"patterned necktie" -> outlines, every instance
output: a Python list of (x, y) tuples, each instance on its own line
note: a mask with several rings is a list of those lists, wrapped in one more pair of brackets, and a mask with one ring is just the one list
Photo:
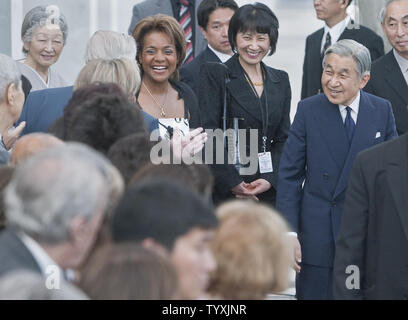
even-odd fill
[(323, 58), (325, 52), (331, 45), (331, 39), (330, 32), (327, 32), (326, 37), (326, 38), (323, 48), (322, 52), (321, 54)]
[(349, 107), (346, 108), (347, 112), (347, 113), (344, 124), (348, 138), (350, 145), (352, 140), (355, 128), (355, 123), (352, 117), (351, 116), (351, 108)]
[(187, 0), (180, 0), (181, 7), (180, 5), (179, 22), (184, 30), (185, 38), (187, 43), (186, 48), (186, 56), (184, 62), (185, 63), (191, 62), (193, 60), (194, 56), (194, 50), (192, 40), (192, 22), (191, 15), (189, 9), (189, 1)]

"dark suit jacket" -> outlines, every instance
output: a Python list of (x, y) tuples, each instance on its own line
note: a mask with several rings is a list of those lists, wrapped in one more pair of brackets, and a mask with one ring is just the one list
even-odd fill
[(408, 86), (393, 53), (392, 49), (388, 54), (376, 61), (372, 66), (371, 73), (371, 77), (367, 85), (364, 89), (366, 91), (386, 99), (390, 101), (392, 105), (398, 133), (400, 135), (408, 131)]
[(200, 73), (201, 67), (204, 63), (211, 62), (216, 62), (221, 63), (220, 59), (217, 56), (207, 45), (207, 48), (202, 52), (191, 62), (183, 66), (180, 70), (180, 80), (190, 86), (198, 97), (199, 93), (200, 81)]
[[(65, 108), (73, 93), (73, 86), (66, 87), (54, 88), (35, 91), (30, 93), (25, 103), (20, 117), (16, 125), (23, 121), (27, 122), (22, 134), (23, 135), (35, 132), (47, 132), (50, 126), (59, 118), (63, 115)], [(147, 128), (150, 132), (158, 128), (157, 118), (156, 120), (148, 114), (142, 111)]]
[(0, 232), (0, 277), (11, 271), (14, 271), (20, 269), (27, 269), (37, 273), (41, 273), (40, 267), (30, 252), (13, 230), (6, 228)]
[[(159, 14), (159, 13), (168, 15), (176, 18), (176, 21), (178, 18), (173, 13), (172, 5), (170, 0), (146, 0), (142, 2), (134, 5), (132, 19), (128, 31), (129, 34), (132, 35), (134, 29), (138, 22), (144, 18), (148, 16)], [(206, 48), (207, 43), (202, 34), (198, 26), (196, 17), (198, 8), (202, 0), (195, 0), (195, 9), (196, 13), (195, 18), (195, 30), (194, 35), (195, 39), (194, 48), (194, 52), (195, 56), (199, 56), (197, 55)]]
[[(408, 166), (408, 133), (397, 139), (372, 148), (359, 154), (352, 169), (339, 236), (336, 246), (336, 254), (334, 268), (334, 298), (339, 299), (408, 299)], [(359, 268), (360, 289), (348, 290), (345, 285), (348, 276), (345, 272), (347, 265), (353, 265)]]
[[(322, 69), (321, 46), (322, 38), (324, 34), (324, 28), (322, 28), (307, 37), (306, 41), (305, 54), (303, 69), (302, 87), (301, 98), (304, 99), (322, 92), (321, 83)], [(362, 26), (358, 29), (350, 29), (346, 28), (344, 32), (340, 36), (339, 40), (346, 39), (351, 39), (356, 41), (367, 47), (370, 52), (372, 61), (373, 61), (384, 55), (384, 46), (382, 38), (370, 29)]]
[[(200, 109), (202, 116), (204, 128), (209, 129), (222, 128), (223, 107), (224, 95), (227, 91), (228, 106), (227, 119), (241, 118), (240, 129), (247, 129), (246, 138), (247, 154), (250, 149), (249, 129), (258, 129), (258, 139), (257, 152), (261, 152), (262, 144), (262, 118), (258, 100), (244, 76), (243, 69), (238, 60), (238, 55), (234, 55), (224, 65), (212, 63), (204, 64), (201, 69), (201, 81), (199, 99)], [(289, 79), (286, 72), (268, 67), (262, 64), (266, 72), (266, 80), (262, 98), (267, 94), (268, 121), (267, 142), (267, 151), (271, 151), (274, 171), (270, 173), (259, 174), (259, 169), (254, 176), (240, 176), (238, 172), (233, 165), (213, 165), (212, 167), (215, 177), (216, 193), (225, 193), (225, 197), (232, 196), (229, 191), (244, 180), (250, 182), (262, 178), (270, 182), (274, 191), (277, 184), (277, 172), (282, 149), (287, 137), (290, 124), (289, 114), (290, 110), (291, 94)], [(227, 73), (231, 80), (226, 85), (225, 80)]]
[(315, 266), (332, 267), (334, 259), (334, 248), (342, 214), (347, 184), (352, 164), (357, 153), (374, 145), (393, 138), (397, 136), (394, 118), (390, 103), (385, 100), (361, 91), (361, 95), (358, 116), (353, 139), (350, 147), (338, 105), (331, 104), (324, 94), (317, 95), (306, 99), (299, 102), (297, 112), (284, 148), (280, 163), (276, 207), (288, 221), (299, 238), (302, 250), (302, 262)]

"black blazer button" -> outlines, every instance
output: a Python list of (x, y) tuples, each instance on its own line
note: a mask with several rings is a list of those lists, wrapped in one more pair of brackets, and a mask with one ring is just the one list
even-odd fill
[(329, 178), (329, 174), (328, 173), (324, 173), (323, 176), (324, 180), (328, 180)]
[(332, 207), (336, 207), (337, 203), (334, 201), (331, 202)]

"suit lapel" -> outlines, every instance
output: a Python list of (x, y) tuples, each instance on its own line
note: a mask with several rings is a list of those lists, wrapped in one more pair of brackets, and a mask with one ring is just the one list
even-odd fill
[[(243, 72), (238, 60), (238, 56), (235, 56), (226, 62), (226, 65), (228, 65), (230, 71), (231, 81), (227, 84), (227, 88), (230, 94), (241, 108), (243, 109), (253, 117), (262, 123), (262, 115), (260, 111), (259, 103), (258, 99), (253, 92), (249, 84), (246, 80), (244, 76)], [(271, 77), (267, 70), (267, 85), (263, 90), (272, 90), (268, 92), (268, 97), (272, 95), (271, 91), (277, 90), (273, 88), (273, 83), (279, 82), (276, 76)]]
[(400, 140), (401, 148), (396, 148), (398, 154), (391, 159), (387, 161), (386, 168), (387, 178), (389, 179), (388, 184), (389, 189), (390, 187), (390, 192), (393, 198), (399, 215), (401, 220), (403, 229), (405, 233), (406, 238), (408, 239), (408, 216), (407, 212), (408, 208), (408, 163), (407, 159), (408, 151), (408, 134), (405, 134)]
[[(349, 176), (352, 165), (357, 153), (372, 146), (378, 129), (376, 125), (376, 115), (374, 112), (374, 108), (366, 96), (364, 92), (360, 91), (360, 100), (359, 111), (355, 130), (352, 142), (341, 174), (335, 190), (334, 197), (337, 197), (340, 193), (344, 191), (347, 186)], [(385, 134), (383, 131), (381, 134)]]
[(172, 16), (176, 17), (176, 20), (178, 20), (178, 13), (174, 13), (173, 10), (173, 8), (170, 1), (157, 0), (155, 3), (156, 9), (157, 7), (156, 12), (158, 12)]
[(215, 53), (207, 46), (207, 47), (204, 52), (204, 54), (203, 61), (208, 62), (217, 62), (221, 63), (221, 61)]
[(408, 106), (408, 86), (393, 53), (392, 49), (387, 55), (386, 59), (385, 67), (387, 71), (385, 78), (389, 85), (394, 89), (396, 93), (400, 95)]
[(324, 33), (324, 28), (323, 28), (318, 31), (317, 36), (312, 39), (311, 40), (311, 51), (310, 56), (313, 61), (312, 65), (317, 69), (313, 70), (310, 70), (311, 73), (315, 73), (319, 79), (315, 79), (319, 82), (318, 89), (318, 91), (313, 93), (313, 94), (317, 94), (322, 92), (321, 87), (321, 76), (323, 71), (322, 64), (321, 44)]
[(339, 109), (338, 105), (331, 104), (325, 95), (321, 94), (320, 96), (323, 101), (316, 104), (315, 115), (316, 125), (317, 125), (330, 153), (337, 164), (339, 169), (343, 168), (346, 157), (349, 150), (349, 143)]

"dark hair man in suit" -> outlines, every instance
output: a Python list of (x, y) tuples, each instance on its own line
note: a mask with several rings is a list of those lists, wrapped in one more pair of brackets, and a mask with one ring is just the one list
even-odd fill
[(181, 80), (188, 84), (191, 87), (198, 97), (200, 84), (199, 77), (201, 65), (208, 62), (214, 62), (223, 63), (227, 61), (233, 54), (228, 38), (228, 30), (230, 19), (238, 8), (238, 6), (234, 0), (203, 0), (198, 9), (197, 16), (198, 23), (201, 31), (208, 43), (207, 48), (203, 51), (190, 63), (183, 66), (180, 71)]
[(322, 84), (324, 93), (299, 101), (297, 112), (282, 154), (279, 167), (276, 207), (290, 223), (297, 236), (293, 235), (294, 245), (294, 256), (297, 261), (295, 268), (299, 273), (296, 282), (296, 292), (298, 299), (332, 299), (332, 274), (336, 240), (340, 224), (344, 203), (346, 190), (352, 164), (357, 153), (376, 144), (392, 139), (397, 136), (392, 108), (388, 101), (361, 91), (369, 80), (371, 63), (370, 54), (367, 48), (353, 40), (347, 39), (336, 42), (326, 50), (323, 62)]
[(371, 78), (365, 89), (368, 92), (386, 99), (390, 101), (392, 105), (395, 117), (398, 134), (402, 134), (408, 131), (408, 36), (408, 0), (388, 0), (381, 12), (381, 20), (382, 28), (390, 43), (393, 48), (389, 53), (375, 62), (372, 67)]
[(301, 96), (302, 99), (312, 96), (321, 92), (322, 58), (326, 49), (339, 40), (346, 39), (352, 39), (362, 44), (369, 49), (372, 62), (384, 55), (384, 46), (382, 38), (370, 29), (360, 25), (355, 25), (350, 16), (348, 16), (346, 10), (353, 0), (313, 0), (317, 18), (325, 22), (325, 26), (308, 36), (306, 40), (305, 55), (303, 67), (302, 89)]
[(201, 51), (205, 49), (206, 42), (198, 27), (196, 20), (196, 14), (199, 6), (202, 0), (145, 0), (133, 6), (132, 19), (128, 30), (128, 34), (132, 35), (135, 27), (142, 19), (148, 16), (152, 16), (158, 14), (165, 14), (173, 17), (178, 21), (179, 21), (183, 28), (186, 36), (187, 46), (185, 62), (191, 62)]
[(179, 277), (180, 290), (179, 294), (181, 299), (197, 299), (203, 294), (209, 282), (209, 275), (216, 267), (215, 260), (210, 250), (209, 245), (217, 225), (217, 219), (212, 208), (207, 204), (195, 193), (183, 185), (159, 178), (148, 181), (142, 181), (128, 188), (118, 206), (113, 219), (112, 230), (113, 239), (115, 243), (134, 242), (140, 243), (143, 247), (154, 250), (169, 257), (176, 269)]

